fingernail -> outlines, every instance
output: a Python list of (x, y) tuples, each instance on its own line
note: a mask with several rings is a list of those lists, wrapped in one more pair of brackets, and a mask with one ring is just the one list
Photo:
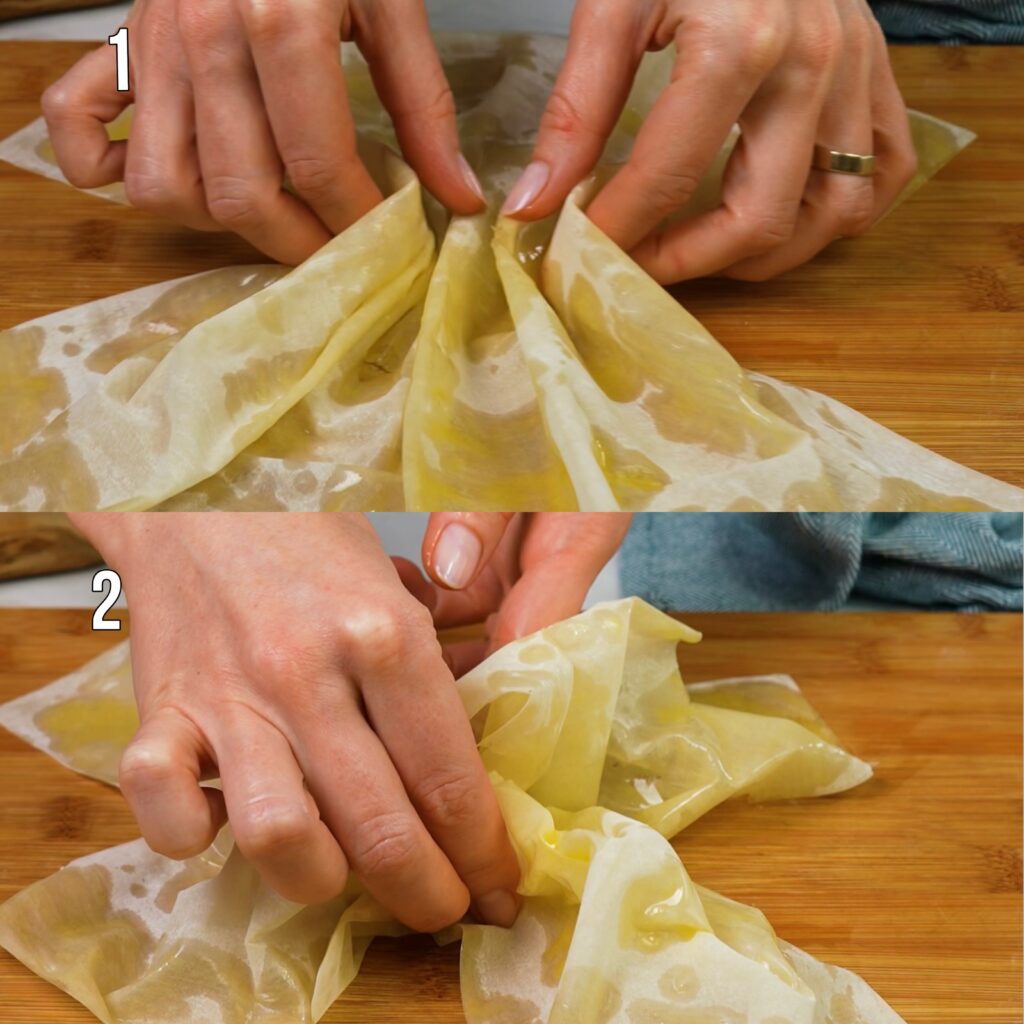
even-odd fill
[(476, 534), (469, 528), (457, 522), (450, 524), (444, 528), (435, 546), (432, 560), (435, 574), (444, 584), (453, 589), (460, 589), (468, 585), (474, 576), (482, 554), (482, 543)]
[(458, 156), (458, 161), (463, 177), (465, 183), (478, 197), (486, 206), (487, 200), (482, 185), (465, 156), (461, 152)]
[(549, 165), (542, 161), (536, 161), (531, 163), (525, 168), (520, 177), (509, 193), (503, 205), (501, 212), (506, 215), (513, 215), (521, 211), (534, 202), (546, 185), (550, 177), (551, 169)]
[(512, 891), (495, 890), (476, 899), (475, 904), (477, 915), (486, 923), (508, 928), (515, 922), (519, 909), (519, 899)]

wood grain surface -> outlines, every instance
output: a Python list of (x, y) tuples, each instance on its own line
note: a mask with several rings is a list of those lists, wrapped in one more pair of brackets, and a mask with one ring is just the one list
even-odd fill
[[(702, 644), (682, 649), (687, 680), (779, 670), (794, 675), (849, 749), (876, 765), (876, 778), (852, 793), (828, 799), (757, 806), (740, 802), (720, 807), (684, 832), (675, 844), (695, 880), (764, 910), (780, 935), (820, 957), (859, 971), (912, 1024), (1021, 1024), (1021, 620), (1020, 615), (878, 614), (687, 615), (706, 636)], [(117, 791), (76, 776), (0, 729), (0, 900), (85, 853), (134, 838), (138, 833)], [(376, 942), (358, 979), (325, 1018), (326, 1022), (459, 1024), (457, 951), (422, 939)], [(117, 635), (91, 633), (88, 611), (0, 610), (0, 702), (41, 686), (116, 642)], [(0, 1021), (4, 1024), (69, 1024), (94, 1020), (89, 1013), (0, 951)]]
[[(908, 104), (974, 129), (980, 139), (921, 191), (864, 238), (837, 243), (819, 259), (771, 283), (755, 284), (714, 280), (679, 287), (679, 296), (745, 366), (827, 393), (919, 443), (978, 470), (1024, 487), (1024, 234), (1024, 61), (1018, 48), (894, 47), (891, 55)], [(261, 259), (235, 237), (194, 233), (0, 164), (0, 233), (3, 237), (3, 272), (0, 276), (0, 329), (75, 304), (205, 269)], [(0, 43), (0, 137), (37, 117), (41, 90), (88, 48), (84, 43)]]
[(65, 571), (99, 564), (103, 561), (98, 553), (72, 525), (66, 515), (55, 513), (0, 513), (0, 581)]

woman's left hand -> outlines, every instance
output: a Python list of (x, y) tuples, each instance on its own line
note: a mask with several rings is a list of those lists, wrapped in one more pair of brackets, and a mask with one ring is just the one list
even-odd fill
[(499, 646), (578, 613), (594, 580), (622, 543), (632, 516), (626, 513), (436, 513), (431, 516), (422, 545), (422, 560), (431, 580), (425, 579), (415, 565), (404, 559), (395, 559), (399, 574), (409, 591), (431, 610), (437, 630), (484, 622), (487, 635), (444, 645), (444, 654), (456, 678), (468, 671)]

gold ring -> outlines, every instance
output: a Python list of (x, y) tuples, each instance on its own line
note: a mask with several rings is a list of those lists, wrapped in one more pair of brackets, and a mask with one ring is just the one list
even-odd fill
[(814, 149), (812, 166), (822, 171), (868, 177), (875, 173), (876, 156), (848, 153), (832, 150), (824, 146), (816, 144)]

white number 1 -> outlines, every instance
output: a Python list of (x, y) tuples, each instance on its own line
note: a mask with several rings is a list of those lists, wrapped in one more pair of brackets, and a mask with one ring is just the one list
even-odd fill
[(116, 51), (116, 89), (120, 92), (129, 92), (129, 68), (128, 31), (127, 27), (122, 27), (113, 35), (108, 38), (108, 43), (114, 46)]

